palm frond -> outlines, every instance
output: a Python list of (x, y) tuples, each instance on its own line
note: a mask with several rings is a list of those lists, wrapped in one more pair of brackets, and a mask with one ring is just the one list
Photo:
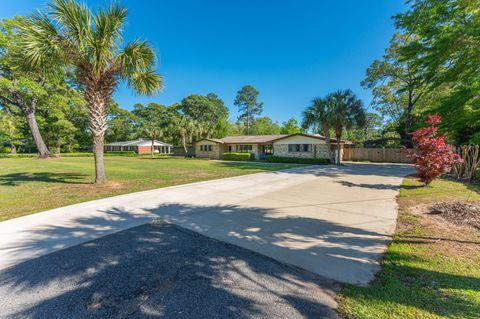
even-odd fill
[(123, 50), (117, 55), (115, 63), (117, 64), (123, 77), (126, 78), (128, 77), (130, 73), (145, 71), (149, 70), (154, 66), (155, 62), (155, 55), (153, 49), (148, 42), (137, 39), (132, 42), (127, 44)]
[(135, 90), (138, 93), (144, 95), (153, 95), (160, 91), (163, 87), (163, 78), (158, 74), (153, 71), (135, 72), (131, 73), (128, 77), (128, 86)]
[(100, 69), (112, 62), (112, 54), (116, 49), (122, 38), (121, 34), (123, 25), (127, 15), (127, 10), (115, 3), (113, 3), (105, 10), (100, 10), (93, 18), (93, 25), (94, 27), (91, 46), (93, 50), (93, 63), (94, 69)]
[(64, 50), (62, 43), (62, 39), (57, 30), (48, 16), (38, 11), (37, 13), (32, 15), (23, 23), (19, 27), (19, 42), (22, 47), (25, 60), (23, 61), (26, 67), (36, 70), (45, 68), (48, 65), (52, 64), (53, 60), (57, 62), (63, 60)]
[(92, 35), (91, 24), (92, 14), (86, 4), (80, 4), (73, 0), (53, 0), (50, 4), (51, 14), (53, 18), (59, 22), (60, 31), (76, 48), (82, 52), (86, 50), (89, 42), (91, 42)]

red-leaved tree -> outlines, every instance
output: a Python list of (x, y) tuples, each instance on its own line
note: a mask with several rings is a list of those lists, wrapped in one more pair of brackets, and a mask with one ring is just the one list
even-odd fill
[(440, 124), (442, 120), (440, 114), (428, 115), (428, 120), (424, 121), (428, 126), (415, 131), (411, 134), (414, 145), (414, 149), (410, 150), (405, 150), (412, 161), (416, 169), (419, 180), (427, 185), (440, 175), (449, 172), (453, 164), (459, 163), (462, 161), (459, 155), (454, 152), (453, 146), (446, 143), (445, 141), (447, 137), (444, 135), (438, 135), (438, 124)]

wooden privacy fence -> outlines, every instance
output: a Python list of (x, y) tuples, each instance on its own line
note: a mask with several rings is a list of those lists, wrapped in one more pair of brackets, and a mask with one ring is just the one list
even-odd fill
[[(185, 156), (185, 151), (183, 147), (174, 147), (171, 149), (171, 153), (175, 156)], [(191, 156), (195, 155), (194, 147), (193, 146), (189, 146), (187, 147), (188, 153), (188, 155)]]
[(373, 148), (350, 148), (346, 147), (343, 151), (343, 161), (367, 161), (376, 162), (399, 163), (411, 163), (410, 159), (406, 155), (400, 148), (393, 149)]

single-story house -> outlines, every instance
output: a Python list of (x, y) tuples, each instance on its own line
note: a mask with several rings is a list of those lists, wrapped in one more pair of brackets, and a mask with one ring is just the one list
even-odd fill
[[(298, 134), (266, 135), (232, 136), (228, 136), (220, 139), (209, 138), (205, 138), (195, 142), (195, 154), (197, 157), (213, 159), (221, 159), (223, 153), (230, 152), (246, 152), (253, 153), (256, 160), (263, 160), (269, 155), (288, 157), (315, 158), (322, 158), (329, 159), (328, 149), (325, 141), (325, 137), (315, 134)], [(332, 144), (337, 141), (332, 138)], [(342, 148), (345, 141), (342, 141)], [(332, 145), (333, 150), (336, 147)]]
[[(139, 154), (147, 154), (151, 153), (152, 144), (151, 140), (139, 138), (135, 140), (130, 141), (126, 141), (116, 142), (105, 144), (104, 149), (106, 151), (133, 151)], [(173, 146), (169, 144), (160, 141), (154, 140), (153, 146), (155, 153), (166, 154), (170, 154)]]

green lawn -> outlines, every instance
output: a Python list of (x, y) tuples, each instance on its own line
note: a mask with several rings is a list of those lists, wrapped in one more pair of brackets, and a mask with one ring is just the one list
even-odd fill
[(241, 163), (235, 162), (222, 162), (194, 159), (172, 158), (160, 157), (152, 159), (147, 157), (108, 157), (104, 158), (109, 182), (105, 185), (93, 185), (94, 175), (93, 157), (78, 157), (58, 158), (41, 160), (33, 158), (0, 158), (0, 220), (4, 220), (71, 204), (125, 193), (194, 182), (294, 167), (294, 165), (250, 162)]
[(444, 201), (451, 200), (480, 201), (480, 186), (473, 184), (465, 184), (444, 179), (433, 182), (432, 187), (423, 187), (411, 177), (404, 180), (398, 201), (400, 209), (396, 234), (385, 256), (383, 267), (377, 278), (369, 288), (347, 285), (338, 296), (340, 312), (347, 318), (480, 318), (480, 232), (467, 228), (454, 226), (421, 212), (421, 207), (438, 200)]

